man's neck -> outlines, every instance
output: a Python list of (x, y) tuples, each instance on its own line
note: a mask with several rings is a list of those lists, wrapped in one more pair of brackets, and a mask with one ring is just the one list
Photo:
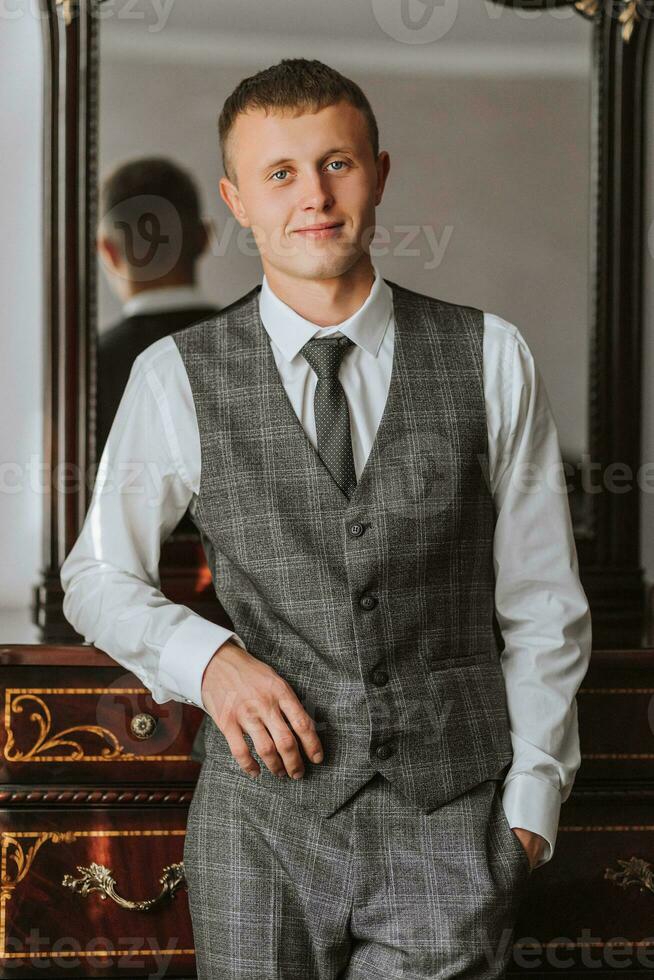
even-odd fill
[(344, 275), (331, 279), (316, 279), (312, 280), (291, 277), (273, 268), (266, 268), (265, 273), (268, 284), (277, 297), (300, 316), (319, 326), (329, 327), (343, 322), (351, 317), (363, 304), (369, 295), (375, 279), (375, 271), (368, 259), (367, 263), (359, 263)]
[(165, 278), (158, 279), (155, 285), (147, 282), (125, 281), (125, 291), (122, 298), (123, 302), (143, 292), (151, 291), (153, 289), (160, 289), (183, 286), (188, 287), (196, 287), (196, 281), (194, 277), (177, 277)]

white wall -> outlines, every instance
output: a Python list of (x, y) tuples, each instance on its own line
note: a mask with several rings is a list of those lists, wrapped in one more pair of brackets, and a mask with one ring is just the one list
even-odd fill
[[(42, 383), (43, 359), (41, 243), (41, 171), (42, 61), (41, 26), (35, 15), (22, 7), (13, 18), (14, 4), (4, 9), (0, 34), (0, 61), (4, 83), (0, 88), (0, 131), (3, 149), (0, 158), (0, 211), (4, 236), (0, 267), (1, 322), (0, 341), (0, 389), (2, 401), (0, 416), (0, 591), (0, 623), (2, 642), (30, 640), (35, 633), (27, 624), (31, 590), (41, 566), (42, 496), (38, 490), (38, 464), (42, 457)], [(6, 607), (20, 607), (10, 614)]]

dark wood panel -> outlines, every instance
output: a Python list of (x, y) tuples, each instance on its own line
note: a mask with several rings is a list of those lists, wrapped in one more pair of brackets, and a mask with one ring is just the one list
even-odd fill
[(630, 780), (654, 785), (654, 650), (594, 651), (588, 672), (578, 692), (578, 705), (582, 762), (576, 782), (607, 782), (625, 786)]

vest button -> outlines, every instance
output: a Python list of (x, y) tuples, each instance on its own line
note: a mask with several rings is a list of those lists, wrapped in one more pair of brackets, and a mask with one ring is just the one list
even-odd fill
[(371, 610), (375, 608), (377, 604), (377, 600), (373, 595), (368, 595), (362, 597), (359, 601), (360, 607), (366, 610)]
[(356, 537), (361, 536), (364, 532), (364, 527), (362, 523), (358, 522), (354, 522), (348, 526), (348, 530), (351, 536)]
[(385, 743), (380, 745), (376, 748), (375, 753), (378, 758), (382, 760), (386, 760), (392, 756), (394, 751), (393, 746), (388, 743)]
[(379, 668), (377, 668), (372, 671), (371, 675), (371, 679), (373, 683), (377, 686), (383, 686), (389, 682), (389, 676), (386, 670)]

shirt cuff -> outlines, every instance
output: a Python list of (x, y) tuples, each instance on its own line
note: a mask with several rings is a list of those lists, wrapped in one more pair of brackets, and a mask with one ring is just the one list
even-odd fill
[(561, 793), (551, 783), (525, 772), (519, 772), (505, 781), (502, 802), (510, 828), (520, 827), (540, 835), (546, 840), (542, 854), (534, 869), (548, 862), (553, 857), (561, 808)]
[(204, 671), (217, 649), (230, 638), (244, 648), (242, 641), (231, 631), (193, 613), (185, 619), (169, 638), (161, 652), (158, 668), (158, 680), (162, 686), (189, 704), (193, 704), (206, 711), (201, 695), (201, 688)]

